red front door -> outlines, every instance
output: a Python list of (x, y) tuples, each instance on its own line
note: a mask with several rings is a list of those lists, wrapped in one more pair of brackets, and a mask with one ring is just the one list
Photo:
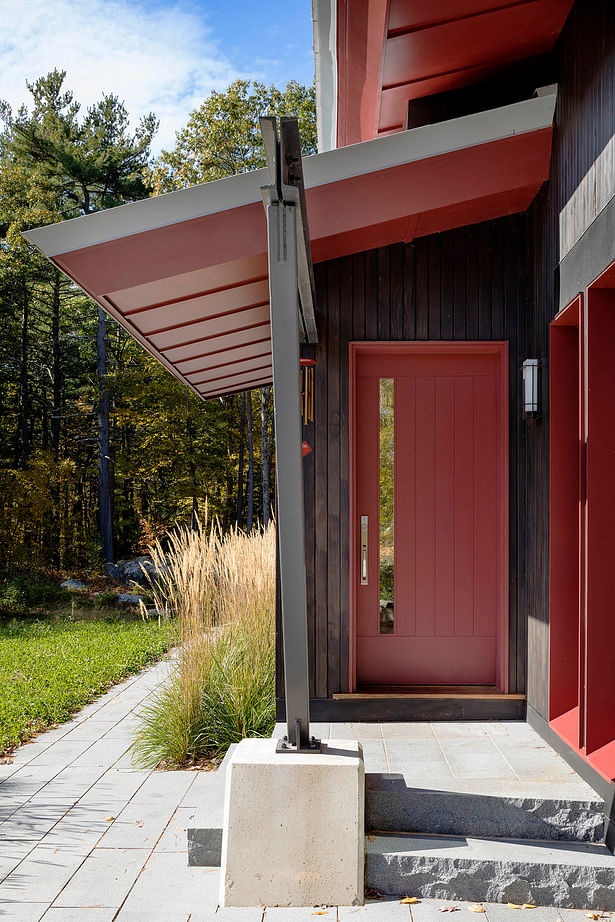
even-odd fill
[(354, 345), (354, 430), (353, 461), (355, 492), (353, 505), (355, 622), (357, 685), (474, 685), (505, 686), (506, 563), (507, 557), (506, 471), (507, 467), (506, 350), (505, 344), (411, 343)]

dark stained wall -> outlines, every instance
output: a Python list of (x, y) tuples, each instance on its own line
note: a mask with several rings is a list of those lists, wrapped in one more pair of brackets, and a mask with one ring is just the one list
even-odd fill
[(349, 623), (348, 586), (349, 535), (348, 442), (348, 342), (356, 340), (506, 340), (510, 342), (510, 691), (525, 692), (527, 584), (519, 562), (525, 558), (526, 526), (525, 454), (528, 425), (521, 419), (519, 366), (526, 356), (529, 324), (527, 242), (527, 216), (520, 215), (489, 222), (321, 264), (316, 266), (319, 345), (303, 351), (317, 358), (315, 421), (304, 432), (314, 451), (305, 458), (306, 559), (308, 581), (311, 697), (322, 698), (348, 691)]
[[(577, 257), (591, 229), (598, 230), (615, 187), (615, 166), (612, 155), (615, 126), (615, 5), (609, 0), (577, 0), (561, 35), (555, 51), (559, 85), (550, 180), (530, 208), (529, 217), (532, 228), (533, 309), (527, 332), (528, 349), (546, 363), (548, 359), (548, 325), (560, 306), (560, 260), (574, 263), (573, 275), (567, 272), (565, 301), (583, 290), (615, 257), (615, 240), (612, 234), (599, 233), (603, 245), (602, 256), (595, 262), (596, 245), (582, 258)], [(548, 507), (545, 501), (548, 491), (548, 421), (546, 412), (542, 424), (528, 431), (527, 455), (528, 542), (525, 551), (525, 572), (528, 625), (528, 703), (544, 718), (547, 713), (548, 653)], [(543, 406), (548, 407), (548, 376), (544, 373)]]

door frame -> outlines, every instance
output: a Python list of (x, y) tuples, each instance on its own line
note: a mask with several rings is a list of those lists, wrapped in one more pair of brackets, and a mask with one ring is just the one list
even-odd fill
[(363, 354), (382, 355), (495, 355), (497, 360), (496, 404), (498, 413), (498, 469), (497, 473), (499, 534), (498, 551), (499, 570), (498, 581), (498, 608), (496, 658), (496, 679), (498, 691), (506, 695), (509, 689), (509, 423), (509, 341), (353, 341), (349, 343), (349, 552), (349, 692), (356, 693), (356, 583), (358, 575), (360, 543), (356, 501), (356, 372), (358, 356)]

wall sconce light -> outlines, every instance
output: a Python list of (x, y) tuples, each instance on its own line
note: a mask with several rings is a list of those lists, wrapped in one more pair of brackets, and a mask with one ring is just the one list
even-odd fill
[(539, 359), (526, 359), (523, 363), (522, 367), (523, 379), (523, 414), (526, 419), (535, 419), (539, 413)]

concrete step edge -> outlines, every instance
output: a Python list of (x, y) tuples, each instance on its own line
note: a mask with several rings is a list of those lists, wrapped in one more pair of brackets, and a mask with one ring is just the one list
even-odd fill
[(215, 802), (205, 807), (198, 807), (186, 832), (188, 859), (188, 866), (207, 867), (219, 867), (221, 862), (222, 830), (224, 803), (224, 782), (227, 769), (237, 744), (232, 744), (225, 755), (216, 772), (212, 774), (213, 799)]

